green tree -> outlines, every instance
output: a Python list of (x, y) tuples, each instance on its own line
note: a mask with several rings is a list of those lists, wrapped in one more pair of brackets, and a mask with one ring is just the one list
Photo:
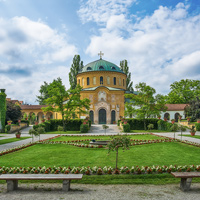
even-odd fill
[(9, 121), (10, 120), (14, 122), (15, 124), (21, 117), (21, 108), (20, 106), (15, 104), (10, 101), (8, 101), (6, 102), (7, 106), (6, 117), (6, 121)]
[(200, 101), (199, 97), (196, 97), (196, 99), (191, 100), (189, 104), (189, 106), (188, 104), (185, 108), (185, 111), (184, 111), (186, 115), (191, 117), (191, 121), (196, 121), (194, 120), (200, 119)]
[(73, 62), (71, 66), (69, 76), (69, 80), (71, 88), (71, 89), (75, 89), (77, 84), (77, 79), (76, 77), (78, 73), (83, 67), (83, 61), (81, 61), (80, 55), (75, 55), (73, 59)]
[(144, 128), (146, 131), (146, 118), (151, 118), (149, 117), (157, 115), (156, 116), (160, 115), (161, 111), (166, 111), (167, 109), (166, 105), (165, 107), (165, 102), (161, 95), (154, 96), (156, 92), (157, 91), (153, 88), (147, 85), (145, 84), (147, 83), (140, 83), (138, 84), (137, 84), (135, 88), (136, 88), (138, 93), (137, 95), (133, 94), (126, 94), (125, 97), (126, 98), (130, 99), (130, 102), (126, 102), (125, 105), (125, 115), (136, 115), (138, 119), (139, 118), (144, 120)]
[(132, 91), (130, 92), (134, 91), (132, 84), (133, 86), (133, 82), (131, 80), (131, 72), (130, 74), (127, 60), (122, 60), (124, 61), (120, 61), (120, 66), (122, 71), (127, 75), (126, 84), (126, 90), (128, 91)]
[(40, 105), (45, 105), (45, 104), (44, 100), (50, 97), (48, 93), (48, 88), (49, 84), (46, 82), (45, 81), (43, 86), (42, 84), (40, 87), (39, 93), (40, 91), (40, 96), (35, 96), (37, 97), (36, 101), (39, 102)]
[(118, 160), (118, 151), (120, 147), (124, 150), (129, 150), (129, 147), (131, 142), (130, 138), (124, 135), (122, 136), (112, 137), (112, 139), (111, 141), (108, 145), (108, 152), (112, 151), (116, 151), (116, 168), (117, 170)]
[(7, 109), (6, 102), (6, 98), (5, 89), (0, 89), (0, 132), (5, 132), (5, 128), (6, 114), (6, 107)]
[(72, 89), (66, 90), (65, 86), (62, 84), (62, 80), (58, 78), (58, 79), (49, 84), (48, 91), (48, 92), (50, 96), (49, 98), (45, 100), (46, 105), (49, 105), (46, 107), (41, 109), (45, 112), (49, 111), (61, 113), (64, 130), (66, 130), (66, 121), (72, 118), (73, 118), (75, 112), (76, 117), (78, 112), (78, 114), (86, 113), (89, 108), (89, 106), (90, 100), (85, 98), (86, 99), (81, 99), (80, 96), (81, 87), (79, 85), (74, 89)]
[(176, 81), (172, 84), (170, 86), (170, 90), (171, 90), (167, 96), (167, 103), (172, 104), (187, 104), (191, 101), (190, 100), (194, 99), (198, 96), (200, 96), (200, 81), (198, 80), (182, 79), (180, 82)]

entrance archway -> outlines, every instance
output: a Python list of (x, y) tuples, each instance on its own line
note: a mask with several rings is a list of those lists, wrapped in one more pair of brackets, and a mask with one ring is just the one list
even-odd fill
[(98, 115), (99, 120), (99, 124), (106, 124), (106, 110), (104, 109), (100, 109), (99, 112), (99, 117)]
[(179, 116), (180, 114), (179, 113), (175, 113), (175, 122), (178, 122)]
[(94, 123), (94, 112), (92, 110), (89, 112), (89, 116), (92, 124)]
[(116, 120), (116, 114), (114, 110), (112, 110), (111, 113), (111, 124), (113, 124)]

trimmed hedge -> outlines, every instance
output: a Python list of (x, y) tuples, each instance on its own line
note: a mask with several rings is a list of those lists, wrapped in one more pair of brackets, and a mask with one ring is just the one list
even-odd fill
[(127, 122), (127, 124), (123, 124), (123, 131), (126, 132), (130, 132), (130, 126)]
[[(128, 118), (130, 119), (126, 119), (130, 126), (130, 130), (142, 130), (146, 129), (144, 127), (144, 120), (142, 119), (138, 119)], [(153, 124), (154, 125), (154, 129), (158, 129), (158, 124), (157, 124), (159, 120), (160, 119), (152, 118), (147, 118), (149, 119), (145, 119), (146, 123), (146, 128), (147, 130), (147, 126), (150, 124)]]
[(196, 131), (200, 131), (200, 123), (195, 123)]
[(29, 120), (26, 120), (22, 119), (21, 122), (23, 123), (27, 123), (27, 126), (29, 126)]
[[(39, 127), (43, 127), (45, 128), (45, 132), (56, 131), (58, 130), (58, 126), (63, 126), (63, 123), (61, 119), (53, 119), (49, 120), (37, 125), (34, 125), (33, 128), (36, 129)], [(67, 121), (66, 119), (66, 131), (80, 131), (80, 127), (83, 121), (83, 119), (71, 119), (73, 120), (69, 120)]]
[(80, 132), (83, 133), (87, 133), (89, 129), (89, 128), (88, 124), (81, 124), (80, 128)]

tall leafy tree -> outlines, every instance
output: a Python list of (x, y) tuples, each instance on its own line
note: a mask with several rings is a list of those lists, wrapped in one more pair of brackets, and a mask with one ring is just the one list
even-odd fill
[(200, 119), (200, 101), (199, 97), (196, 97), (196, 99), (191, 100), (189, 104), (189, 106), (188, 104), (185, 108), (185, 113), (186, 115), (191, 117), (191, 121), (196, 121), (194, 120)]
[(6, 102), (7, 106), (6, 117), (6, 121), (9, 121), (10, 120), (14, 122), (15, 124), (21, 117), (21, 107), (18, 105), (11, 102), (12, 101), (8, 101)]
[(190, 100), (196, 99), (197, 96), (200, 96), (200, 81), (198, 80), (183, 79), (180, 81), (176, 81), (172, 84), (170, 86), (170, 91), (167, 97), (167, 103), (174, 104), (187, 104), (191, 101)]
[(146, 118), (150, 118), (153, 115), (160, 115), (161, 111), (166, 111), (167, 109), (167, 107), (165, 105), (165, 101), (163, 97), (159, 95), (158, 95), (155, 97), (156, 90), (153, 88), (147, 85), (145, 84), (147, 83), (140, 83), (135, 86), (135, 87), (138, 93), (137, 95), (133, 94), (126, 94), (125, 97), (126, 98), (130, 99), (130, 102), (126, 102), (125, 107), (125, 114), (128, 115), (136, 115), (138, 119), (139, 118), (144, 120), (144, 128), (146, 131)]
[(72, 89), (66, 90), (65, 86), (62, 83), (62, 81), (59, 77), (58, 79), (49, 84), (48, 90), (48, 94), (51, 96), (45, 100), (45, 104), (49, 106), (42, 108), (44, 112), (48, 111), (59, 112), (61, 115), (64, 129), (66, 130), (66, 121), (74, 117), (74, 113), (76, 116), (83, 113), (87, 113), (87, 111), (89, 107), (90, 100), (85, 98), (86, 99), (81, 99), (80, 94), (81, 88), (79, 85), (74, 89)]
[(71, 89), (75, 89), (77, 84), (77, 79), (76, 77), (78, 73), (83, 67), (83, 61), (81, 61), (80, 55), (75, 55), (73, 59), (73, 62), (71, 66), (69, 76), (69, 80), (71, 88)]
[(122, 71), (127, 75), (126, 84), (126, 90), (130, 91), (134, 91), (133, 86), (133, 82), (131, 80), (131, 72), (130, 74), (127, 60), (122, 60), (124, 61), (120, 61), (120, 66)]
[[(37, 97), (36, 101), (39, 102), (40, 105), (45, 105), (45, 100), (50, 97), (50, 94), (48, 92), (48, 88), (50, 84), (46, 82), (44, 82), (44, 84), (40, 86), (40, 91), (39, 89), (40, 95), (39, 96), (35, 96)], [(58, 82), (62, 81), (61, 78), (59, 78), (56, 80), (53, 81), (58, 81)]]

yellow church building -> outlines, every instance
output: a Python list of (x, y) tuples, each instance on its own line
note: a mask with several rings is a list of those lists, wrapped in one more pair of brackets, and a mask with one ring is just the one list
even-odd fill
[[(125, 110), (124, 104), (125, 100), (124, 95), (126, 91), (126, 80), (127, 76), (118, 66), (101, 58), (100, 59), (90, 63), (84, 66), (77, 76), (77, 83), (83, 88), (81, 92), (81, 97), (90, 99), (90, 105), (89, 116), (92, 123), (99, 124), (110, 124), (114, 123), (118, 120), (120, 116), (124, 116), (124, 108)], [(85, 116), (80, 116), (83, 118)]]

